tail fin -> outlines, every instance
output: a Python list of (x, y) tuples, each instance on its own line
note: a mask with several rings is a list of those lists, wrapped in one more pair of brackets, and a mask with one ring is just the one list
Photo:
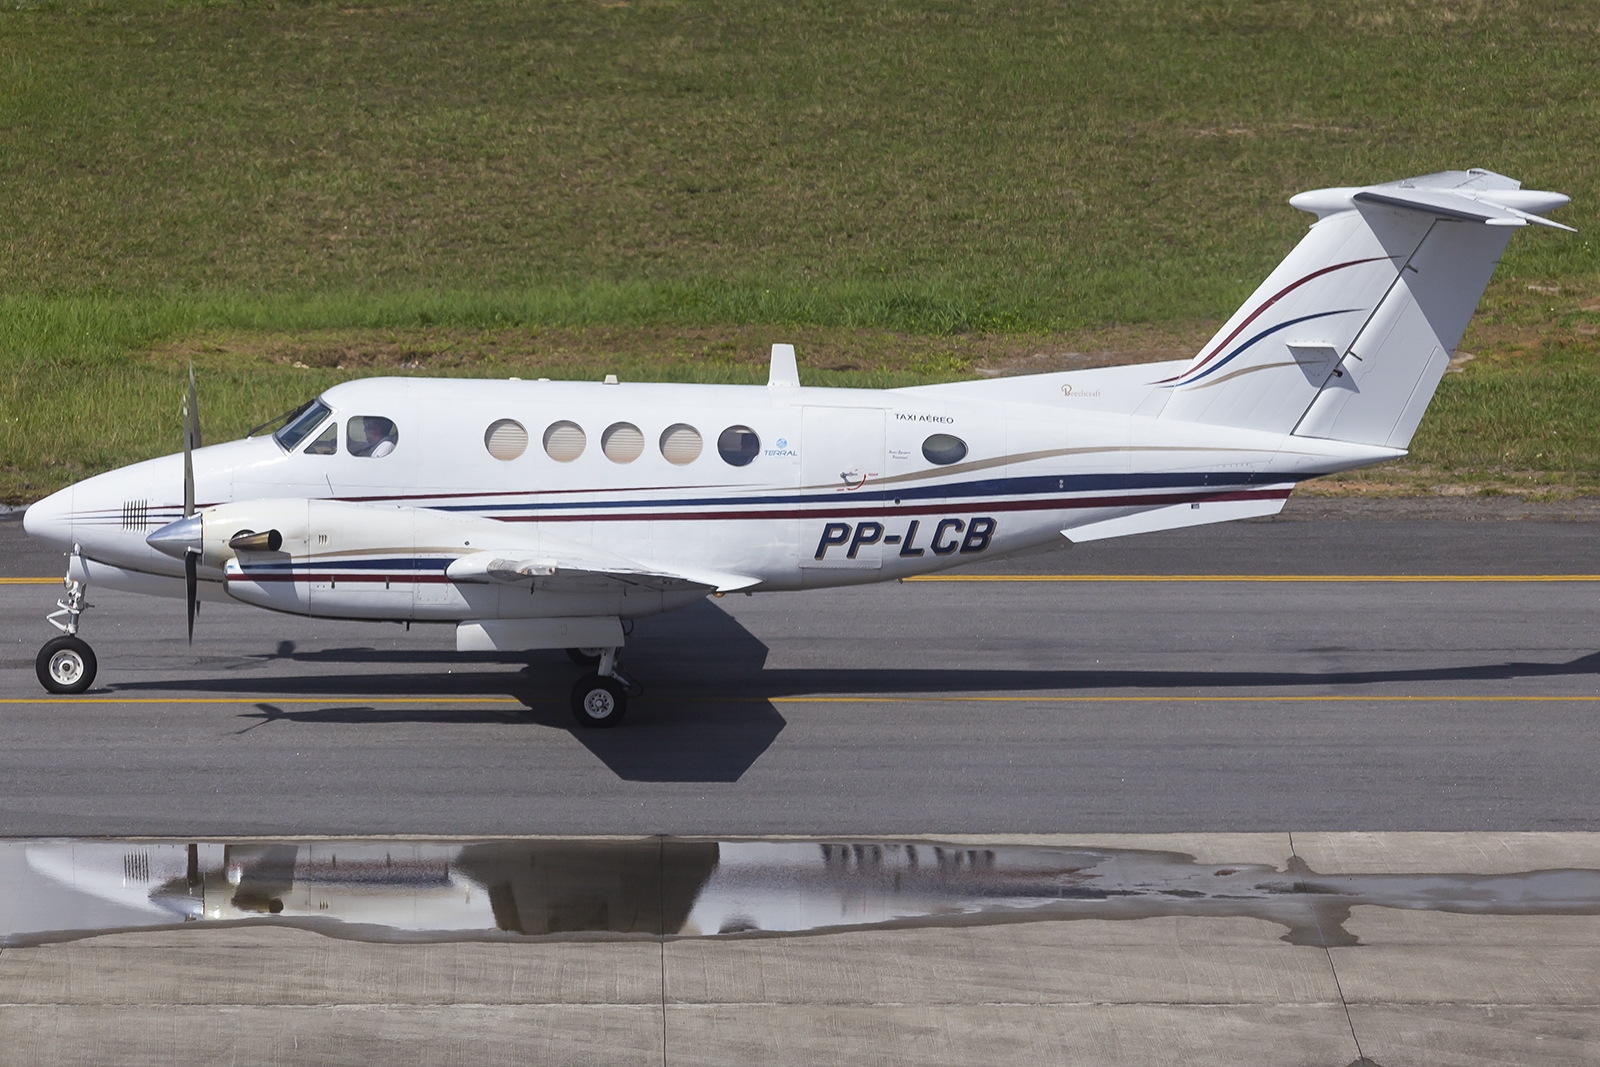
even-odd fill
[(1291, 205), (1319, 216), (1309, 233), (1181, 373), (1156, 383), (1169, 391), (1160, 417), (1400, 448), (1406, 448), (1514, 228), (1532, 223), (1560, 226), (1537, 216), (1569, 202), (1562, 194), (1520, 190), (1520, 182), (1486, 171), (1446, 172), (1368, 187), (1317, 190), (1293, 197)]

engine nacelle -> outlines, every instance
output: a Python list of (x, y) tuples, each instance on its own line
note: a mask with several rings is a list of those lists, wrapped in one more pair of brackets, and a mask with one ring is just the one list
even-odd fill
[(252, 605), (281, 611), (327, 617), (379, 619), (459, 618), (468, 606), (467, 599), (446, 577), (445, 569), (460, 553), (471, 552), (474, 530), (483, 520), (463, 520), (411, 507), (306, 499), (262, 499), (223, 505), (204, 511), (202, 565), (221, 570), (229, 596)]
[(503, 553), (522, 558), (573, 550), (573, 545), (543, 532), (537, 524), (510, 525), (493, 520), (404, 506), (286, 498), (243, 501), (215, 506), (159, 532), (152, 542), (175, 556), (199, 547), (201, 567), (222, 577), (228, 596), (251, 605), (295, 614), (354, 619), (440, 621), (551, 618), (629, 618), (655, 614), (699, 599), (705, 588), (661, 589), (595, 575), (588, 578), (533, 574), (499, 582), (484, 574), (471, 579), (447, 573), (452, 563), (478, 554)]

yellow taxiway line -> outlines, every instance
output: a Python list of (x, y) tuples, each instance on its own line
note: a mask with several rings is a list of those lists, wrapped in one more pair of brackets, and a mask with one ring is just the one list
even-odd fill
[(495, 703), (520, 704), (520, 700), (510, 697), (481, 696), (477, 697), (441, 697), (423, 696), (405, 697), (345, 697), (341, 696), (298, 698), (266, 696), (218, 697), (74, 697), (0, 698), (0, 704), (35, 704), (58, 703), (89, 704), (267, 704), (320, 705), (353, 703), (370, 704), (472, 704)]
[[(774, 704), (883, 704), (1008, 702), (1013, 703), (1300, 703), (1358, 702), (1375, 703), (1460, 702), (1527, 703), (1600, 702), (1600, 694), (1510, 695), (1455, 694), (1295, 695), (1276, 694), (1260, 695), (1240, 694), (1236, 695), (910, 695), (770, 696), (726, 696), (703, 698), (718, 703), (767, 701)], [(215, 697), (143, 697), (87, 696), (77, 697), (0, 698), (0, 705), (57, 704), (188, 704), (211, 705), (250, 704), (296, 705), (461, 704), (526, 704), (512, 697), (375, 697), (349, 696), (288, 698), (271, 696)]]
[(1600, 695), (1463, 695), (1457, 694), (1417, 695), (1247, 695), (1205, 696), (1108, 695), (970, 696), (825, 696), (765, 697), (770, 703), (919, 703), (942, 702), (959, 703), (982, 702), (1025, 703), (1307, 703), (1332, 702), (1600, 702)]

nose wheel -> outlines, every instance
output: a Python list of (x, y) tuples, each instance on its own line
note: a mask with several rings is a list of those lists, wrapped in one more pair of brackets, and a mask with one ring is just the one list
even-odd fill
[[(49, 614), (45, 619), (62, 634), (45, 643), (36, 657), (36, 674), (42, 686), (51, 694), (76, 694), (87, 690), (93, 683), (97, 670), (97, 660), (91, 647), (77, 635), (81, 616), (86, 607), (84, 585), (73, 577), (71, 566), (64, 582), (66, 593), (57, 603), (57, 610)], [(79, 545), (73, 544), (72, 556), (79, 557)]]
[(74, 694), (84, 692), (92, 685), (97, 671), (97, 661), (93, 650), (86, 642), (74, 635), (63, 635), (46, 642), (36, 658), (36, 675), (45, 689), (53, 694)]

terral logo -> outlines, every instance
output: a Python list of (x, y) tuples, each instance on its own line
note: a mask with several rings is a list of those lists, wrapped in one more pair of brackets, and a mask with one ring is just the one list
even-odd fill
[(888, 546), (899, 545), (899, 555), (903, 557), (921, 557), (930, 549), (937, 556), (981, 553), (989, 547), (997, 526), (996, 520), (989, 517), (974, 517), (969, 522), (956, 518), (940, 518), (926, 547), (918, 547), (916, 543), (920, 529), (920, 520), (912, 520), (903, 534), (886, 534), (884, 524), (875, 520), (858, 523), (832, 522), (826, 524), (816, 549), (814, 559), (823, 561), (832, 547), (846, 547), (845, 558), (855, 559), (862, 547), (881, 543)]

